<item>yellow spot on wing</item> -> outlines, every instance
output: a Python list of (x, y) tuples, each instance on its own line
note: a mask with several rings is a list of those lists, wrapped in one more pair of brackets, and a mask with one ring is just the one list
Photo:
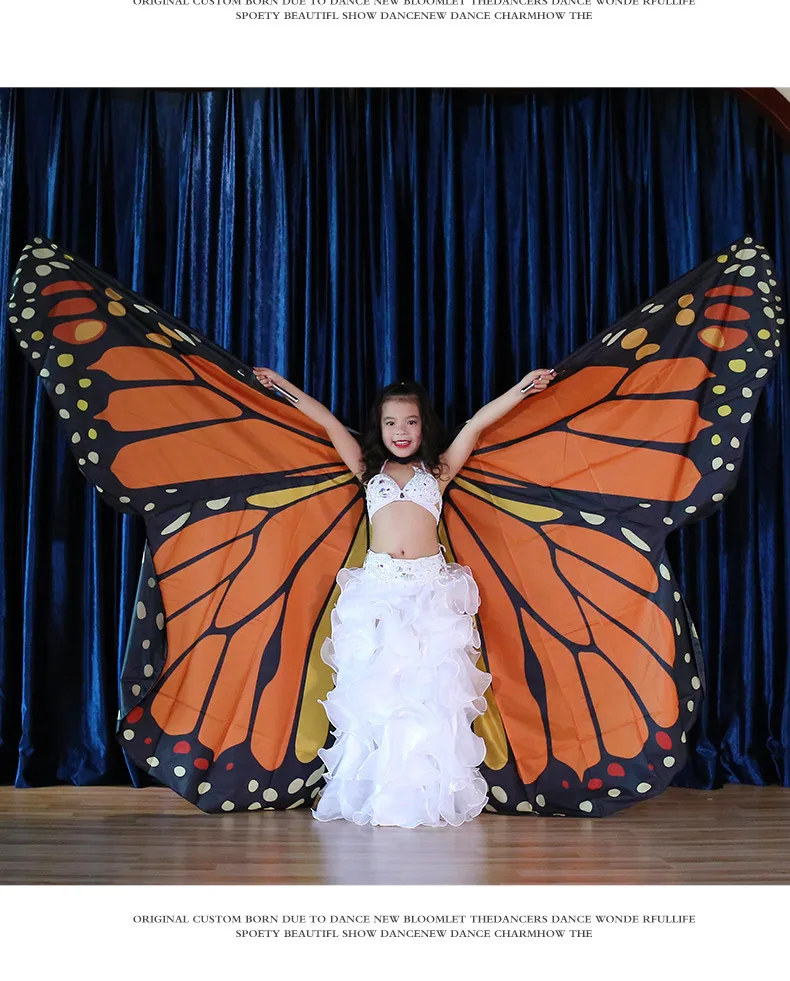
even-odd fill
[[(508, 745), (506, 735), (493, 690), (493, 685), (490, 685), (484, 694), (487, 704), (486, 712), (474, 720), (472, 728), (475, 733), (485, 740), (486, 748), (485, 765), (493, 770), (500, 770), (508, 761)], [(445, 557), (448, 562), (457, 561), (447, 534), (443, 517), (439, 526), (439, 539), (446, 549)], [(488, 671), (481, 653), (476, 665), (479, 670)], [(457, 483), (466, 484), (464, 480), (456, 478)], [(478, 619), (476, 615), (474, 624), (478, 627)]]
[(285, 506), (327, 489), (350, 481), (354, 479), (352, 473), (323, 480), (313, 484), (280, 490), (258, 493), (247, 498), (247, 502), (255, 507), (270, 508), (277, 508)]
[(464, 490), (488, 502), (499, 509), (531, 522), (542, 523), (555, 520), (563, 516), (563, 512), (557, 509), (515, 501), (496, 495), (475, 486), (464, 479), (456, 477), (456, 484)]
[[(331, 615), (341, 591), (336, 583), (322, 612), (309, 654), (295, 743), (295, 755), (300, 762), (307, 763), (316, 758), (318, 750), (325, 745), (329, 729), (329, 720), (318, 699), (324, 699), (332, 685), (332, 670), (320, 656), (321, 647), (331, 631)], [(361, 521), (345, 566), (358, 567), (362, 565), (367, 548), (367, 522)]]
[[(487, 708), (484, 714), (477, 717), (473, 723), (473, 731), (483, 739), (486, 745), (485, 765), (493, 770), (498, 770), (505, 766), (508, 759), (508, 748), (507, 739), (491, 684), (484, 694), (487, 704)], [(482, 654), (476, 666), (480, 670), (487, 671)]]

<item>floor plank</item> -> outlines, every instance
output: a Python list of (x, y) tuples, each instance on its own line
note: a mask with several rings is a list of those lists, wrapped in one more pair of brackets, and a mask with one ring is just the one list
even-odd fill
[(413, 829), (359, 827), (340, 821), (324, 824), (314, 821), (308, 811), (258, 811), (240, 814), (206, 815), (167, 789), (49, 787), (37, 789), (0, 788), (0, 883), (5, 884), (525, 884), (587, 884), (790, 883), (790, 789), (733, 785), (714, 792), (671, 789), (659, 797), (602, 820), (546, 818), (485, 814), (460, 828)]

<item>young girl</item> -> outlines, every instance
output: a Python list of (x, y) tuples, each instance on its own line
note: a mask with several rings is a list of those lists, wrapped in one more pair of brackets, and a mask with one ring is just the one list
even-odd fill
[(485, 754), (484, 741), (471, 730), (471, 721), (484, 712), (491, 675), (478, 669), (479, 639), (473, 621), (480, 598), (469, 568), (446, 562), (437, 534), (444, 490), (468, 459), (482, 432), (524, 399), (523, 389), (531, 383), (531, 392), (544, 390), (555, 372), (539, 368), (476, 413), (442, 453), (441, 425), (421, 385), (405, 381), (385, 387), (376, 400), (362, 447), (329, 410), (268, 368), (255, 368), (255, 375), (266, 388), (276, 386), (298, 398), (295, 406), (324, 428), (340, 456), (364, 487), (370, 526), (370, 547), (361, 569), (342, 569), (336, 578), (342, 592), (332, 615), (332, 632), (320, 655), (333, 668), (335, 687), (322, 702), (336, 737), (332, 747), (318, 751), (327, 767), (326, 785), (312, 815), (321, 822), (341, 818), (357, 823), (406, 827), (460, 825), (478, 815), (488, 800), (486, 784), (478, 768)]

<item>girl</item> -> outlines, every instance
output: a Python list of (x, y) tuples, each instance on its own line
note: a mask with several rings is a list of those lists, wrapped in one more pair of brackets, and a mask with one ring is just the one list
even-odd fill
[(471, 722), (486, 710), (485, 693), (492, 675), (478, 669), (479, 639), (473, 620), (480, 598), (469, 568), (446, 562), (437, 534), (444, 490), (468, 459), (483, 431), (523, 400), (525, 387), (541, 392), (555, 376), (553, 370), (535, 369), (503, 395), (484, 406), (468, 421), (445, 451), (441, 452), (441, 425), (421, 385), (404, 381), (385, 388), (375, 401), (363, 447), (327, 408), (266, 367), (253, 369), (262, 385), (292, 393), (297, 408), (324, 428), (341, 458), (364, 487), (370, 526), (370, 547), (361, 569), (342, 569), (336, 578), (342, 592), (332, 615), (332, 631), (320, 654), (333, 669), (335, 686), (322, 704), (333, 727), (334, 745), (318, 752), (327, 766), (326, 785), (312, 816), (323, 822), (342, 817), (357, 824), (394, 825), (402, 827), (460, 825), (478, 815), (488, 800), (486, 784), (478, 768), (485, 754), (484, 740), (472, 732)]

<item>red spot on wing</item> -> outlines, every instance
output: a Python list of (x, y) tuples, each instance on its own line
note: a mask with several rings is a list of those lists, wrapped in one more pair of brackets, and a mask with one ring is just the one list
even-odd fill
[(48, 315), (49, 317), (76, 316), (92, 312), (97, 309), (97, 305), (95, 301), (88, 297), (76, 297), (70, 299), (59, 301), (50, 309)]
[(615, 763), (610, 763), (607, 768), (607, 773), (612, 776), (619, 777), (625, 776), (625, 771), (622, 765)]
[(208, 759), (201, 757), (199, 757), (194, 760), (194, 766), (198, 769), (204, 771), (208, 769), (210, 764)]
[(748, 311), (733, 304), (721, 303), (708, 306), (704, 311), (707, 318), (711, 319), (727, 321), (741, 321), (750, 319), (750, 315)]
[(104, 321), (82, 319), (59, 324), (53, 331), (53, 336), (69, 344), (84, 344), (94, 342), (105, 332), (107, 325)]
[(64, 280), (46, 285), (41, 291), (41, 296), (49, 296), (64, 292), (83, 291), (92, 291), (94, 288), (92, 284), (82, 281)]
[(665, 732), (661, 731), (656, 734), (655, 738), (657, 743), (662, 749), (667, 750), (672, 749), (672, 741), (670, 736)]
[(715, 287), (705, 292), (705, 296), (711, 298), (722, 296), (733, 296), (744, 297), (753, 295), (753, 290), (747, 287), (732, 285), (726, 285)]
[(180, 740), (175, 744), (173, 748), (173, 752), (179, 754), (185, 754), (190, 752), (191, 748), (190, 743), (184, 740)]
[(139, 721), (143, 715), (143, 708), (138, 706), (129, 712), (126, 718), (127, 722), (131, 723), (135, 723)]
[(589, 780), (587, 785), (589, 790), (595, 790), (600, 789), (603, 785), (603, 781), (599, 778), (593, 778)]

